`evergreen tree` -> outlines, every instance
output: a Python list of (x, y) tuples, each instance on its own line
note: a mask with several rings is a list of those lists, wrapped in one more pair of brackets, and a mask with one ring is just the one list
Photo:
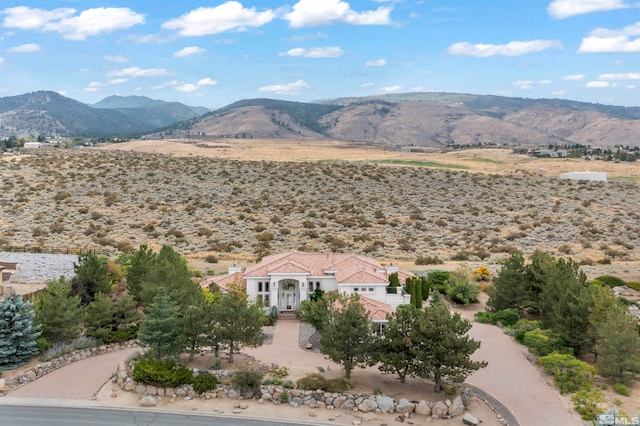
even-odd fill
[(448, 306), (440, 301), (432, 304), (421, 311), (413, 330), (409, 335), (409, 339), (415, 358), (415, 374), (421, 377), (434, 380), (434, 390), (438, 392), (444, 389), (443, 380), (449, 380), (455, 383), (461, 383), (469, 375), (480, 368), (486, 367), (487, 362), (472, 361), (471, 356), (480, 346), (480, 342), (470, 338), (467, 334), (472, 324), (457, 313), (451, 314)]
[(62, 342), (68, 342), (78, 337), (80, 333), (80, 325), (83, 319), (84, 315), (83, 309), (80, 304), (81, 300), (79, 295), (71, 296), (71, 283), (63, 277), (56, 280), (48, 280), (46, 289), (37, 296), (35, 303), (35, 315), (36, 323), (42, 326), (42, 336), (51, 343)]
[(372, 324), (364, 307), (356, 293), (350, 296), (335, 296), (333, 303), (329, 303), (327, 323), (323, 329), (320, 341), (322, 353), (326, 355), (333, 361), (343, 366), (346, 379), (350, 378), (352, 370), (357, 367), (364, 367), (372, 364), (372, 357), (375, 341)]
[(147, 308), (138, 333), (138, 338), (142, 344), (149, 346), (155, 358), (160, 359), (167, 356), (175, 356), (179, 354), (182, 349), (179, 342), (180, 334), (180, 325), (178, 321), (179, 309), (178, 305), (170, 298), (163, 288), (160, 288), (154, 300)]
[(421, 288), (422, 300), (425, 301), (429, 298), (430, 288), (427, 278), (425, 276), (421, 276), (420, 279)]
[(605, 318), (596, 325), (596, 336), (595, 350), (598, 355), (596, 363), (600, 375), (624, 383), (628, 383), (634, 381), (640, 371), (640, 337), (637, 330), (637, 320), (631, 316), (625, 306), (618, 304), (609, 309)]
[(422, 291), (422, 285), (419, 279), (420, 278), (411, 278), (414, 282), (414, 291), (415, 295), (414, 299), (414, 306), (419, 309), (423, 308), (422, 307), (423, 300)]
[(416, 300), (415, 281), (411, 278), (407, 278), (405, 282), (405, 290), (410, 296), (410, 304), (416, 306)]
[(388, 326), (382, 337), (375, 342), (375, 361), (380, 364), (378, 368), (384, 372), (397, 374), (401, 383), (405, 383), (406, 377), (414, 374), (415, 370), (413, 347), (410, 338), (418, 321), (417, 319), (421, 312), (414, 305), (408, 304), (398, 306), (395, 316), (387, 316)]
[(400, 287), (400, 284), (399, 277), (397, 272), (392, 272), (394, 273), (389, 274), (389, 289), (394, 289), (389, 291), (391, 292), (389, 293), (395, 293), (395, 288)]
[(253, 303), (248, 303), (246, 295), (240, 290), (234, 289), (219, 299), (216, 303), (212, 305), (213, 311), (213, 327), (211, 328), (212, 336), (211, 340), (216, 344), (221, 344), (227, 348), (229, 352), (229, 363), (233, 363), (233, 354), (244, 346), (255, 347), (262, 345), (264, 338), (262, 331), (264, 318), (264, 314), (259, 306)]
[(207, 301), (204, 294), (200, 292), (200, 296), (196, 297), (193, 304), (186, 311), (180, 319), (180, 335), (183, 342), (181, 346), (185, 348), (189, 353), (189, 361), (193, 361), (194, 354), (198, 352), (202, 347), (207, 346), (212, 319), (212, 307)]
[(540, 309), (540, 298), (542, 293), (546, 286), (548, 278), (549, 272), (554, 266), (556, 261), (549, 253), (538, 250), (535, 250), (531, 257), (530, 263), (527, 267), (526, 292), (529, 296), (529, 300), (526, 304), (534, 314)]
[(111, 290), (108, 270), (106, 260), (99, 259), (96, 255), (91, 252), (79, 254), (78, 263), (74, 263), (75, 276), (72, 280), (71, 296), (79, 295), (81, 298), (81, 303), (85, 305), (89, 304), (94, 298), (96, 294), (100, 292), (109, 294)]
[(493, 285), (489, 292), (489, 299), (487, 303), (488, 310), (493, 311), (498, 311), (511, 308), (515, 308), (521, 310), (530, 302), (531, 296), (528, 291), (527, 286), (527, 269), (524, 258), (521, 253), (514, 253), (504, 262), (496, 277), (494, 278)]
[(594, 348), (595, 361), (598, 362), (598, 356), (596, 342), (599, 336), (599, 326), (607, 320), (611, 312), (615, 312), (617, 308), (621, 303), (619, 299), (615, 296), (611, 288), (593, 284), (593, 296), (592, 294), (593, 303), (589, 310), (588, 323), (588, 335)]
[(41, 334), (40, 327), (34, 324), (34, 316), (33, 305), (29, 302), (24, 302), (21, 297), (12, 292), (4, 301), (0, 302), (0, 371), (15, 368), (25, 364), (29, 361), (30, 357), (38, 352), (36, 344), (36, 340)]
[(87, 335), (106, 342), (112, 341), (113, 335), (119, 330), (126, 329), (133, 326), (138, 323), (140, 319), (140, 315), (137, 311), (135, 302), (131, 296), (125, 292), (119, 296), (118, 300), (114, 300), (109, 296), (99, 292), (95, 297), (93, 301), (87, 306), (85, 318), (85, 327)]
[(142, 244), (139, 249), (130, 260), (126, 273), (127, 289), (136, 301), (141, 305), (141, 293), (145, 283), (152, 282), (152, 270), (155, 263), (156, 255), (153, 250)]

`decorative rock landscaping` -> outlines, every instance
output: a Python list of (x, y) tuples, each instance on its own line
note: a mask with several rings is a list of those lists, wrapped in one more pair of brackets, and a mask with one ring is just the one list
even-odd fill
[[(220, 384), (214, 389), (199, 396), (190, 384), (174, 388), (164, 388), (136, 383), (132, 378), (132, 365), (122, 361), (113, 380), (122, 390), (136, 393), (141, 395), (140, 406), (154, 405), (151, 399), (157, 401), (165, 397), (174, 403), (178, 397), (187, 400), (198, 398), (209, 400), (222, 398), (239, 400), (254, 399), (260, 404), (268, 402), (276, 405), (287, 404), (292, 407), (303, 407), (313, 410), (320, 409), (335, 410), (340, 409), (347, 412), (376, 413), (395, 413), (406, 419), (415, 415), (433, 418), (449, 419), (464, 414), (467, 405), (474, 399), (470, 388), (463, 388), (461, 394), (450, 400), (431, 402), (423, 400), (411, 401), (404, 398), (397, 399), (392, 397), (362, 393), (334, 393), (318, 390), (289, 389), (279, 385), (262, 385), (257, 392), (242, 392), (227, 384)], [(228, 378), (234, 375), (232, 370), (210, 370), (209, 373), (221, 378)], [(242, 403), (239, 403), (237, 408), (242, 409)]]

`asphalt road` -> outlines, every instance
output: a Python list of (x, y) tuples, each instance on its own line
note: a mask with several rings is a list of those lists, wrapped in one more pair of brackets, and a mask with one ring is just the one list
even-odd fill
[(189, 413), (182, 414), (178, 413), (154, 412), (147, 410), (125, 410), (98, 408), (79, 408), (61, 407), (0, 405), (0, 425), (5, 426), (87, 426), (91, 425), (100, 426), (173, 426), (177, 425), (188, 426), (292, 426), (303, 424), (312, 425), (313, 423), (290, 422), (252, 419), (242, 419), (235, 417), (227, 417), (200, 415)]

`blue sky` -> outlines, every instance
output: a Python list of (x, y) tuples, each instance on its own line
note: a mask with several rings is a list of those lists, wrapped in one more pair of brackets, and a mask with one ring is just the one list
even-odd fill
[(560, 98), (619, 105), (640, 106), (640, 0), (350, 0), (176, 1), (142, 0), (0, 0), (0, 97), (40, 90), (54, 90), (82, 102), (93, 103), (110, 95), (140, 95), (215, 109), (240, 99), (263, 97), (300, 101), (414, 91), (439, 91), (538, 98)]

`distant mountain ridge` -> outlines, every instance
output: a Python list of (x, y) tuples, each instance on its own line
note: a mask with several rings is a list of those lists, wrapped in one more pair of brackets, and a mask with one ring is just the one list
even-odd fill
[(580, 144), (595, 146), (629, 145), (640, 146), (640, 107), (611, 106), (558, 99), (531, 99), (496, 96), (448, 93), (410, 93), (334, 99), (307, 103), (270, 99), (243, 99), (213, 111), (139, 96), (111, 96), (90, 106), (52, 92), (33, 92), (25, 95), (0, 98), (0, 138), (15, 134), (106, 137), (121, 136), (227, 138), (252, 138), (314, 140), (320, 139), (434, 147), (475, 144), (516, 145)]

